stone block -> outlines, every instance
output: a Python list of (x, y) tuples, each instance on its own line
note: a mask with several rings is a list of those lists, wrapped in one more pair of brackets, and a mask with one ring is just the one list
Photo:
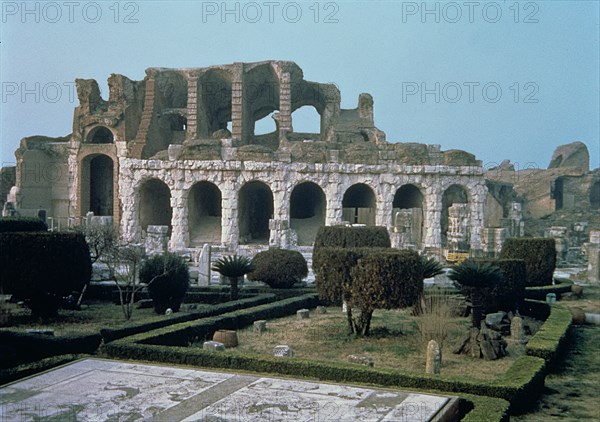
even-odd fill
[(253, 322), (254, 331), (258, 333), (262, 333), (266, 331), (267, 327), (266, 326), (266, 320), (258, 320)]
[(276, 357), (293, 357), (294, 354), (292, 349), (289, 346), (285, 345), (279, 345), (274, 347), (273, 351), (273, 355)]
[(219, 342), (213, 341), (205, 341), (203, 344), (203, 349), (205, 350), (220, 351), (225, 351), (226, 349), (224, 344)]
[(431, 374), (439, 374), (441, 370), (441, 350), (439, 344), (434, 340), (429, 340), (426, 353), (426, 373)]
[(349, 355), (348, 356), (348, 362), (361, 365), (372, 367), (374, 366), (374, 361), (372, 357), (367, 355), (353, 354)]
[(298, 319), (309, 319), (310, 315), (309, 310), (307, 309), (301, 309), (296, 312), (297, 318)]

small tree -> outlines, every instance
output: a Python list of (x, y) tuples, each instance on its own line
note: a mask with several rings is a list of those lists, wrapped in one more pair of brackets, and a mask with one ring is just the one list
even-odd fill
[(488, 262), (477, 261), (473, 259), (466, 259), (450, 271), (449, 278), (455, 281), (461, 286), (469, 287), (471, 292), (472, 318), (472, 324), (473, 328), (479, 328), (483, 319), (486, 298), (489, 297), (488, 290), (494, 288), (498, 283), (502, 281), (502, 273), (500, 269)]
[(137, 246), (118, 246), (114, 245), (106, 250), (102, 256), (101, 261), (105, 263), (114, 277), (116, 285), (119, 291), (119, 298), (122, 311), (126, 320), (130, 320), (132, 316), (135, 302), (135, 296), (143, 287), (139, 281), (139, 269), (145, 254), (143, 247)]
[(352, 280), (350, 306), (361, 309), (360, 315), (353, 318), (354, 333), (359, 336), (369, 336), (372, 315), (375, 309), (394, 309), (412, 306), (420, 299), (423, 289), (423, 271), (421, 258), (416, 252), (407, 250), (401, 251), (390, 250), (380, 253), (371, 253), (359, 261), (351, 271)]
[(226, 256), (219, 259), (213, 264), (212, 270), (218, 272), (223, 276), (228, 278), (230, 282), (230, 300), (237, 300), (239, 296), (239, 290), (238, 286), (239, 278), (253, 271), (255, 267), (252, 261), (248, 258), (243, 256), (234, 255), (232, 256)]
[(153, 301), (155, 312), (162, 315), (169, 308), (176, 312), (178, 312), (186, 292), (189, 286), (189, 272), (188, 265), (182, 257), (173, 253), (167, 252), (161, 255), (155, 255), (144, 261), (140, 269), (140, 282), (147, 284), (148, 292)]

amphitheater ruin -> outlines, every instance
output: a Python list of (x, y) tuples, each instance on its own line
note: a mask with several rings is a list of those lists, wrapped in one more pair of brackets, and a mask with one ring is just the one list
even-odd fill
[[(484, 166), (472, 154), (458, 150), (443, 151), (439, 145), (386, 141), (386, 135), (374, 125), (374, 99), (367, 93), (359, 94), (356, 109), (341, 109), (341, 95), (336, 85), (306, 81), (300, 66), (288, 61), (266, 61), (184, 69), (149, 68), (141, 82), (114, 73), (108, 80), (109, 98), (103, 100), (96, 80), (76, 80), (79, 105), (74, 112), (72, 134), (62, 138), (35, 136), (23, 139), (17, 153), (16, 183), (4, 208), (14, 208), (22, 215), (44, 215), (52, 227), (73, 225), (92, 217), (115, 223), (124, 242), (153, 244), (157, 242), (172, 250), (193, 253), (208, 244), (232, 251), (279, 247), (310, 251), (317, 229), (322, 225), (351, 224), (387, 226), (395, 247), (409, 247), (446, 257), (448, 251), (493, 254), (506, 236), (523, 235), (522, 208), (508, 182), (486, 180)], [(306, 106), (317, 111), (319, 133), (294, 132), (294, 112)], [(257, 135), (256, 122), (270, 115), (274, 121), (275, 131)]]

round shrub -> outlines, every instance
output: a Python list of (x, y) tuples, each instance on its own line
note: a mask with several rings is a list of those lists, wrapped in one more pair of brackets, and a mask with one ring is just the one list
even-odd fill
[(500, 259), (523, 259), (525, 263), (527, 275), (527, 286), (538, 286), (551, 285), (556, 264), (556, 252), (554, 239), (546, 238), (507, 238), (503, 246), (500, 255)]
[(271, 249), (259, 253), (254, 256), (253, 261), (255, 269), (247, 275), (248, 279), (254, 281), (261, 281), (273, 288), (289, 288), (295, 283), (302, 280), (308, 273), (308, 269), (306, 261), (300, 252), (296, 251), (281, 249)]
[(74, 292), (81, 292), (84, 286), (89, 283), (91, 274), (91, 264), (89, 248), (83, 235), (79, 233), (23, 232), (0, 233), (0, 278), (2, 293), (7, 294), (12, 294), (16, 299), (23, 300), (36, 316), (46, 317), (55, 315), (62, 302), (63, 298)]
[(186, 261), (180, 256), (175, 253), (167, 253), (160, 255), (155, 255), (144, 261), (140, 269), (140, 281), (147, 284), (147, 289), (150, 297), (153, 301), (155, 312), (159, 314), (164, 314), (166, 309), (170, 308), (175, 312), (179, 311), (182, 302), (189, 286), (189, 270)]

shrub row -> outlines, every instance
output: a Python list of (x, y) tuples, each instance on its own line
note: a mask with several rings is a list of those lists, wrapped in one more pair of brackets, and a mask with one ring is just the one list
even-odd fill
[(37, 361), (19, 365), (14, 367), (4, 369), (0, 369), (0, 385), (4, 384), (48, 370), (81, 359), (88, 357), (88, 355), (82, 354), (66, 354), (64, 355), (54, 356), (42, 359)]
[(388, 230), (384, 227), (357, 227), (335, 226), (324, 226), (319, 228), (315, 239), (314, 248), (315, 251), (322, 247), (358, 248), (367, 247), (378, 247), (387, 248), (391, 247), (391, 243)]
[(539, 357), (544, 359), (551, 365), (556, 364), (556, 358), (561, 355), (568, 343), (568, 338), (572, 321), (572, 316), (569, 309), (559, 304), (555, 304), (550, 307), (550, 314), (543, 325), (528, 343), (526, 346), (526, 351), (527, 355)]
[(563, 278), (555, 278), (556, 284), (552, 285), (542, 286), (527, 287), (525, 293), (526, 297), (530, 299), (541, 300), (546, 300), (546, 295), (549, 293), (555, 293), (559, 300), (562, 294), (570, 292), (573, 284), (571, 280)]
[(167, 319), (162, 319), (158, 321), (143, 323), (134, 323), (123, 328), (105, 328), (101, 330), (101, 334), (104, 341), (106, 343), (125, 337), (140, 333), (145, 332), (172, 325), (217, 315), (272, 302), (276, 300), (275, 294), (264, 294), (253, 297), (225, 303), (213, 306), (208, 309), (203, 309), (197, 312), (184, 313), (174, 314)]
[(0, 364), (0, 368), (6, 368), (52, 356), (68, 354), (85, 353), (91, 354), (97, 350), (102, 340), (100, 334), (66, 335), (57, 337), (45, 335), (5, 330), (0, 331), (0, 344), (2, 344)]
[(12, 294), (17, 299), (24, 300), (34, 313), (40, 316), (47, 316), (55, 314), (61, 303), (63, 297), (75, 292), (80, 292), (85, 284), (89, 283), (91, 274), (91, 263), (89, 249), (83, 234), (77, 233), (24, 232), (0, 233), (0, 280), (3, 293)]
[(48, 227), (46, 223), (42, 220), (38, 218), (32, 217), (0, 217), (0, 233), (13, 232), (40, 232), (47, 231)]
[(465, 416), (460, 420), (463, 422), (509, 422), (509, 413), (510, 403), (503, 399), (463, 394), (461, 404), (460, 414)]
[(500, 255), (500, 259), (522, 259), (525, 261), (527, 273), (527, 286), (533, 286), (548, 285), (552, 284), (552, 279), (556, 264), (556, 252), (554, 239), (548, 238), (508, 238), (504, 243)]

